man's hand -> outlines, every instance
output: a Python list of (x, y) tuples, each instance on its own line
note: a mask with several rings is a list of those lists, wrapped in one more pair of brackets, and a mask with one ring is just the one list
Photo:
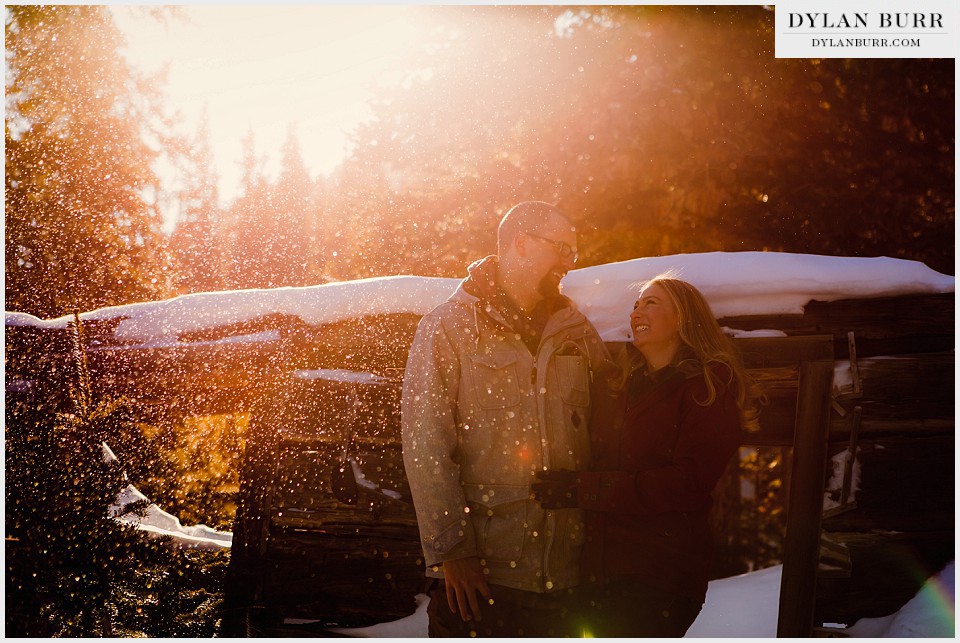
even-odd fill
[(577, 472), (562, 469), (553, 471), (539, 471), (535, 473), (539, 481), (532, 484), (531, 488), (534, 499), (540, 502), (541, 506), (546, 509), (573, 508), (578, 507), (578, 490), (579, 484)]
[(450, 610), (455, 613), (459, 610), (462, 620), (467, 621), (473, 619), (477, 621), (481, 621), (480, 603), (477, 597), (477, 591), (481, 594), (483, 601), (489, 600), (491, 593), (478, 557), (474, 556), (454, 560), (444, 561), (443, 566), (447, 599)]

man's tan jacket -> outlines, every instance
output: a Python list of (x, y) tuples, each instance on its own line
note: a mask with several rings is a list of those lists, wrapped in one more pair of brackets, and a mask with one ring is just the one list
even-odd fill
[(488, 583), (536, 592), (548, 592), (575, 586), (579, 579), (579, 555), (585, 535), (579, 509), (544, 510), (529, 494), (536, 470), (578, 470), (589, 466), (589, 424), (593, 378), (610, 367), (609, 354), (593, 326), (569, 299), (548, 318), (537, 353), (533, 355), (497, 309), (467, 291), (470, 280), (490, 272), (491, 258), (471, 265), (470, 275), (450, 298), (425, 316), (420, 322), (406, 368), (402, 400), (403, 460), (414, 500), (428, 575), (442, 578), (442, 561), (477, 555), (486, 567)]

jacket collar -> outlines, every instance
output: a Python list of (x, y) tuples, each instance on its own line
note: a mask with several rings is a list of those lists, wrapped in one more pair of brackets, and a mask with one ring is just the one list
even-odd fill
[[(497, 256), (491, 255), (474, 262), (468, 266), (468, 277), (463, 280), (450, 298), (450, 301), (479, 306), (492, 318), (502, 325), (512, 329), (511, 325), (501, 311), (499, 300), (506, 297), (497, 281)], [(561, 328), (580, 322), (582, 317), (573, 301), (559, 293), (552, 301), (548, 302), (550, 309), (550, 319), (544, 332), (556, 332), (558, 323)]]
[[(677, 369), (672, 368), (671, 372), (663, 374), (663, 379), (650, 390), (643, 394), (632, 404), (627, 405), (628, 390), (630, 385), (629, 382), (625, 388), (623, 401), (626, 406), (627, 404), (626, 413), (629, 417), (642, 412), (670, 395), (685, 382), (689, 378)], [(639, 373), (635, 373), (632, 377), (644, 377)]]
[(461, 287), (467, 292), (482, 300), (491, 300), (497, 297), (500, 290), (497, 280), (498, 259), (494, 254), (475, 261), (467, 267), (468, 277), (462, 281)]

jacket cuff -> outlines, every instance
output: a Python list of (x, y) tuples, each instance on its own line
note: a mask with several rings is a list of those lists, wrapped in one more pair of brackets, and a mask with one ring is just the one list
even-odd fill
[(426, 559), (439, 562), (477, 555), (474, 532), (468, 518), (464, 517), (461, 521), (452, 524), (429, 539), (429, 547), (430, 551), (426, 553)]
[(634, 474), (620, 471), (581, 471), (579, 475), (578, 500), (580, 508), (595, 511), (615, 511), (618, 507), (629, 503), (636, 495)]

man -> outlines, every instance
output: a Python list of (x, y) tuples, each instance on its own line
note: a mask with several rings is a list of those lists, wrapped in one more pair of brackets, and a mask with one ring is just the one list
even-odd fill
[(577, 262), (577, 229), (559, 209), (544, 202), (522, 202), (508, 211), (499, 224), (497, 254), (475, 262), (452, 297), (422, 318), (407, 362), (402, 399), (403, 457), (417, 514), (428, 576), (438, 579), (430, 590), (429, 629), (430, 636), (550, 636), (581, 635), (569, 611), (579, 576), (579, 554), (584, 535), (579, 509), (542, 509), (529, 493), (537, 471), (586, 468), (589, 456), (588, 424), (594, 376), (610, 365), (608, 354), (594, 327), (559, 290), (560, 281)]

